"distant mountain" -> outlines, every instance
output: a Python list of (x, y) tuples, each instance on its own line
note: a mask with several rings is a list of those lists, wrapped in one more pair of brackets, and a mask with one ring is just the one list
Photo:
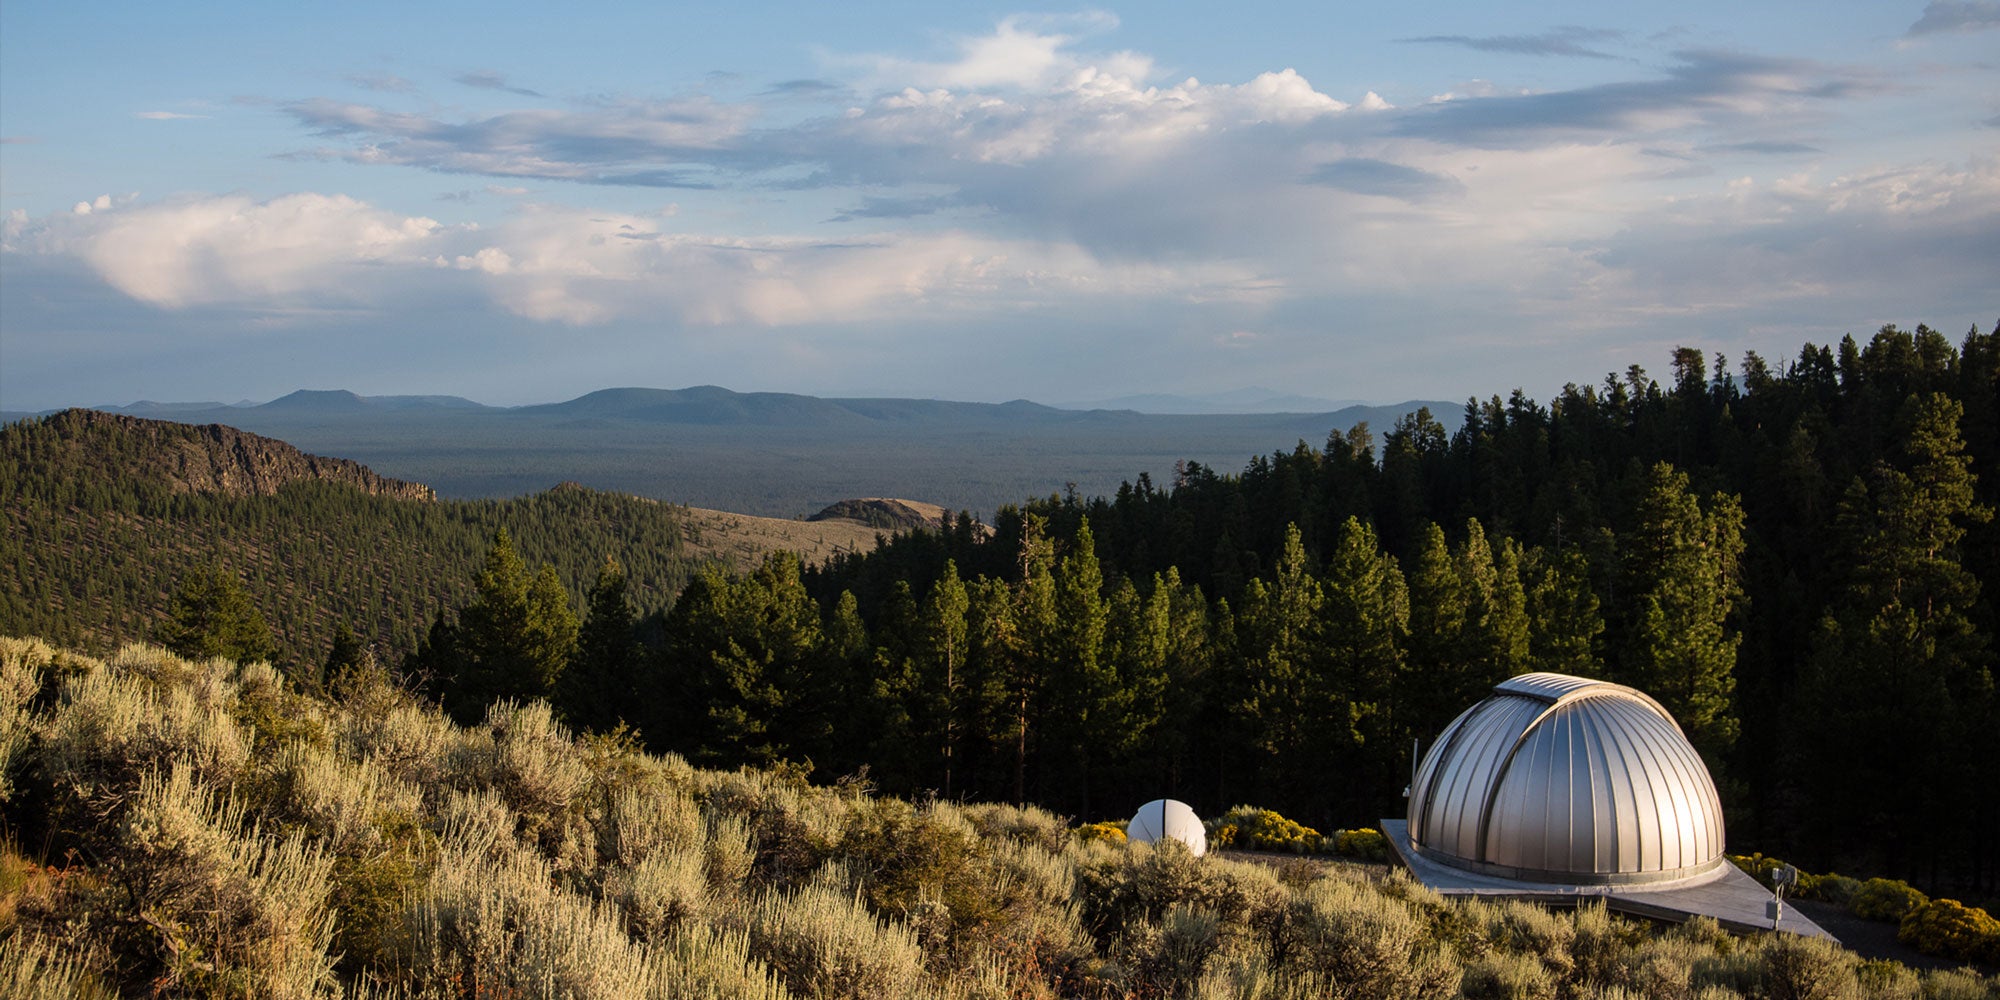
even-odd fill
[(447, 396), (364, 396), (337, 390), (304, 390), (257, 406), (200, 408), (158, 403), (152, 417), (192, 424), (223, 424), (292, 443), (310, 452), (348, 457), (386, 475), (429, 484), (444, 498), (505, 498), (537, 493), (569, 479), (590, 487), (700, 507), (789, 519), (806, 516), (846, 497), (917, 496), (949, 508), (989, 517), (999, 506), (1074, 488), (1084, 495), (1110, 494), (1143, 473), (1165, 484), (1184, 461), (1231, 474), (1255, 455), (1325, 444), (1328, 434), (1366, 421), (1380, 438), (1401, 417), (1427, 405), (1448, 434), (1458, 426), (1462, 404), (1430, 401), (1303, 412), (1212, 414), (1149, 414), (1130, 409), (1065, 410), (1025, 400), (994, 404), (929, 399), (826, 398), (784, 393), (739, 393), (713, 385), (679, 389), (616, 387), (549, 404), (501, 408)]
[(1249, 387), (1227, 392), (1197, 395), (1143, 394), (1088, 401), (1058, 403), (1059, 408), (1075, 410), (1130, 410), (1145, 414), (1172, 415), (1287, 413), (1329, 412), (1369, 404), (1359, 400), (1338, 400), (1283, 393), (1259, 387)]

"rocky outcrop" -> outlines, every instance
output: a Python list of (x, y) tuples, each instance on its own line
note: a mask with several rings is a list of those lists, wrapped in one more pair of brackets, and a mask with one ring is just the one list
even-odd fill
[(807, 521), (852, 520), (886, 531), (937, 530), (948, 523), (949, 512), (938, 505), (894, 498), (857, 498), (837, 502), (809, 517)]
[(189, 425), (75, 408), (47, 417), (48, 426), (66, 440), (87, 447), (94, 437), (117, 442), (107, 450), (136, 466), (126, 473), (164, 481), (174, 492), (220, 493), (239, 495), (272, 495), (287, 483), (304, 480), (344, 483), (371, 494), (410, 500), (434, 501), (434, 491), (428, 486), (383, 477), (354, 461), (307, 454), (287, 443), (219, 424)]

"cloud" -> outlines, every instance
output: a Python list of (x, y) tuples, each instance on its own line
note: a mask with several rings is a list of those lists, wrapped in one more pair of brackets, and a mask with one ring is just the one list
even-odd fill
[(662, 229), (672, 210), (644, 216), (547, 205), (527, 205), (496, 226), (446, 226), (428, 218), (397, 215), (345, 196), (300, 193), (260, 202), (238, 196), (191, 198), (143, 205), (103, 196), (42, 220), (9, 217), (0, 251), (36, 260), (78, 262), (109, 286), (137, 302), (169, 311), (221, 307), (279, 314), (334, 308), (377, 308), (393, 301), (450, 298), (472, 290), (503, 311), (532, 320), (582, 326), (670, 317), (681, 326), (792, 326), (964, 309), (1017, 311), (1091, 300), (1166, 297), (1187, 301), (1255, 298), (1265, 293), (1255, 275), (1236, 264), (1106, 262), (1070, 242), (997, 238), (959, 231), (924, 233), (884, 232), (840, 242), (794, 237), (742, 238)]
[(1456, 179), (1400, 164), (1375, 159), (1356, 157), (1324, 164), (1313, 170), (1308, 177), (1309, 182), (1361, 194), (1390, 197), (1411, 201), (1420, 201), (1443, 196), (1462, 195), (1465, 189), (1463, 184)]
[(502, 74), (481, 71), (465, 73), (454, 77), (455, 82), (474, 88), (492, 90), (533, 98), (542, 98), (546, 96), (541, 92), (511, 85)]
[(848, 93), (848, 88), (840, 84), (818, 79), (794, 79), (780, 82), (771, 86), (764, 91), (762, 96), (771, 96), (801, 98), (828, 98)]
[(261, 202), (240, 196), (217, 196), (138, 205), (102, 197), (33, 225), (10, 220), (6, 250), (82, 261), (108, 285), (133, 299), (165, 309), (232, 302), (277, 309), (323, 301), (352, 299), (370, 284), (355, 272), (370, 265), (416, 260), (412, 250), (434, 239), (444, 227), (427, 218), (399, 216), (342, 196), (296, 194)]
[(1817, 154), (1824, 152), (1818, 147), (1796, 142), (1769, 140), (1752, 140), (1746, 141), (1720, 144), (1708, 147), (1714, 151), (1774, 155)]
[(1681, 52), (1663, 79), (1607, 83), (1577, 89), (1436, 103), (1398, 120), (1401, 133), (1490, 148), (1571, 140), (1591, 135), (1625, 137), (1675, 130), (1740, 126), (1768, 129), (1772, 119), (1796, 113), (1805, 104), (1883, 92), (1888, 85), (1867, 74), (1808, 61), (1727, 52), (1697, 50)]
[(1546, 55), (1600, 59), (1614, 59), (1618, 56), (1588, 47), (1587, 43), (1622, 40), (1624, 33), (1612, 30), (1565, 26), (1534, 35), (1475, 36), (1455, 35), (1439, 35), (1399, 39), (1402, 43), (1453, 44), (1480, 51), (1533, 55)]
[(1589, 306), (1606, 318), (1794, 310), (1875, 315), (1898, 304), (1947, 313), (1990, 310), (1992, 262), (2000, 258), (2000, 156), (1990, 155), (1961, 164), (1921, 163), (1880, 166), (1823, 179), (1807, 172), (1765, 182), (1743, 179), (1718, 192), (1633, 215), (1624, 230), (1603, 240), (1590, 257), (1601, 271), (1584, 287)]
[(211, 116), (205, 115), (156, 110), (135, 112), (134, 117), (150, 120), (171, 120), (194, 119), (205, 119)]
[(860, 204), (836, 215), (833, 221), (852, 221), (858, 219), (901, 219), (914, 218), (932, 214), (958, 206), (958, 200), (952, 196), (932, 195), (912, 197), (864, 197)]
[(400, 75), (384, 72), (351, 74), (343, 78), (350, 84), (368, 90), (393, 93), (411, 93), (417, 90), (416, 84)]
[(1969, 33), (2000, 27), (2000, 0), (1931, 0), (1918, 20), (1906, 31), (1906, 38), (1945, 33)]
[(741, 137), (755, 109), (706, 100), (634, 102), (569, 110), (512, 111), (488, 117), (455, 122), (362, 104), (316, 99), (285, 105), (286, 113), (324, 137), (355, 140), (354, 148), (315, 152), (360, 163), (414, 166), (441, 172), (652, 186), (697, 187), (707, 185), (699, 160), (721, 159), (727, 142)]

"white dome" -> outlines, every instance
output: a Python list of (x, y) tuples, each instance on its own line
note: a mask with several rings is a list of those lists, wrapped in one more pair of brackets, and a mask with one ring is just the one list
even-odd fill
[(1725, 835), (1719, 799), (1707, 769), (1669, 714), (1648, 695), (1622, 685), (1552, 673), (1534, 673), (1511, 678), (1449, 725), (1424, 757), (1409, 796), (1408, 829), (1414, 848), (1426, 857), (1463, 869), (1527, 881), (1579, 884), (1622, 884), (1684, 878), (1721, 865)]
[(1206, 850), (1206, 833), (1201, 820), (1190, 806), (1177, 800), (1162, 799), (1149, 802), (1139, 808), (1127, 826), (1127, 836), (1130, 841), (1151, 844), (1164, 837), (1169, 837), (1183, 842), (1195, 856), (1203, 856)]

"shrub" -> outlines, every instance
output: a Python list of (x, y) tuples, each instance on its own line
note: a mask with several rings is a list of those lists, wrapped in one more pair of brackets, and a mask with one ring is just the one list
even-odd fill
[(1370, 828), (1336, 831), (1333, 847), (1334, 852), (1343, 856), (1356, 857), (1372, 862), (1385, 863), (1390, 860), (1391, 850), (1387, 837), (1378, 830)]
[(1788, 934), (1774, 934), (1762, 939), (1762, 957), (1765, 965), (1764, 994), (1772, 1000), (1859, 1000), (1861, 993), (1858, 975), (1859, 961), (1854, 954), (1825, 939)]
[(1462, 983), (1462, 995), (1469, 1000), (1554, 1000), (1557, 996), (1557, 981), (1533, 955), (1514, 952), (1490, 952), (1466, 966)]
[(94, 956), (81, 954), (40, 937), (23, 934), (11, 934), (0, 938), (0, 995), (12, 997), (60, 998), (64, 1000), (113, 1000), (117, 995), (113, 990), (103, 985), (91, 971)]
[(1205, 825), (1209, 844), (1214, 847), (1299, 853), (1318, 853), (1324, 849), (1325, 841), (1317, 831), (1294, 822), (1271, 810), (1248, 806), (1238, 806)]
[[(661, 992), (665, 985), (655, 980), (659, 964), (627, 936), (615, 909), (558, 888), (548, 864), (494, 829), (497, 824), (476, 808), (464, 808), (451, 821), (445, 844), (423, 894), (406, 912), (408, 949), (404, 962), (413, 995), (537, 996), (551, 998), (639, 1000)], [(457, 800), (474, 807), (492, 803), (462, 796)]]
[(1850, 908), (1852, 899), (1863, 885), (1860, 880), (1835, 873), (1829, 873), (1824, 875), (1810, 876), (1801, 876), (1799, 889), (1797, 895), (1801, 898), (1818, 900)]
[(1920, 891), (1899, 880), (1876, 878), (1866, 881), (1853, 895), (1849, 906), (1857, 916), (1876, 921), (1899, 923), (1909, 914), (1926, 903), (1929, 899)]
[(1898, 939), (1924, 953), (1965, 961), (1991, 960), (2000, 950), (2000, 924), (1982, 908), (1968, 908), (1954, 899), (1935, 899), (1917, 906), (1902, 919)]
[(905, 925), (880, 922), (858, 899), (828, 884), (836, 879), (818, 879), (794, 892), (767, 892), (750, 917), (751, 952), (767, 964), (790, 989), (803, 996), (869, 1000), (911, 997), (919, 988), (924, 958), (913, 933)]
[(1406, 904), (1374, 890), (1370, 885), (1337, 878), (1323, 879), (1294, 896), (1280, 946), (1286, 967), (1321, 978), (1327, 995), (1339, 998), (1385, 997), (1444, 998), (1458, 995), (1461, 975), (1455, 965), (1428, 943), (1423, 919)]
[(327, 952), (333, 933), (327, 905), (330, 859), (296, 836), (277, 842), (243, 830), (241, 804), (196, 785), (190, 769), (176, 765), (169, 777), (153, 773), (144, 779), (123, 826), (112, 877), (145, 907), (132, 923), (149, 929), (128, 940), (131, 947), (160, 970), (153, 980), (180, 984), (190, 994), (221, 993), (283, 998), (316, 996), (333, 969)]
[(1125, 823), (1105, 821), (1086, 825), (1078, 828), (1075, 833), (1079, 839), (1087, 841), (1102, 841), (1112, 843), (1124, 843), (1127, 839)]

